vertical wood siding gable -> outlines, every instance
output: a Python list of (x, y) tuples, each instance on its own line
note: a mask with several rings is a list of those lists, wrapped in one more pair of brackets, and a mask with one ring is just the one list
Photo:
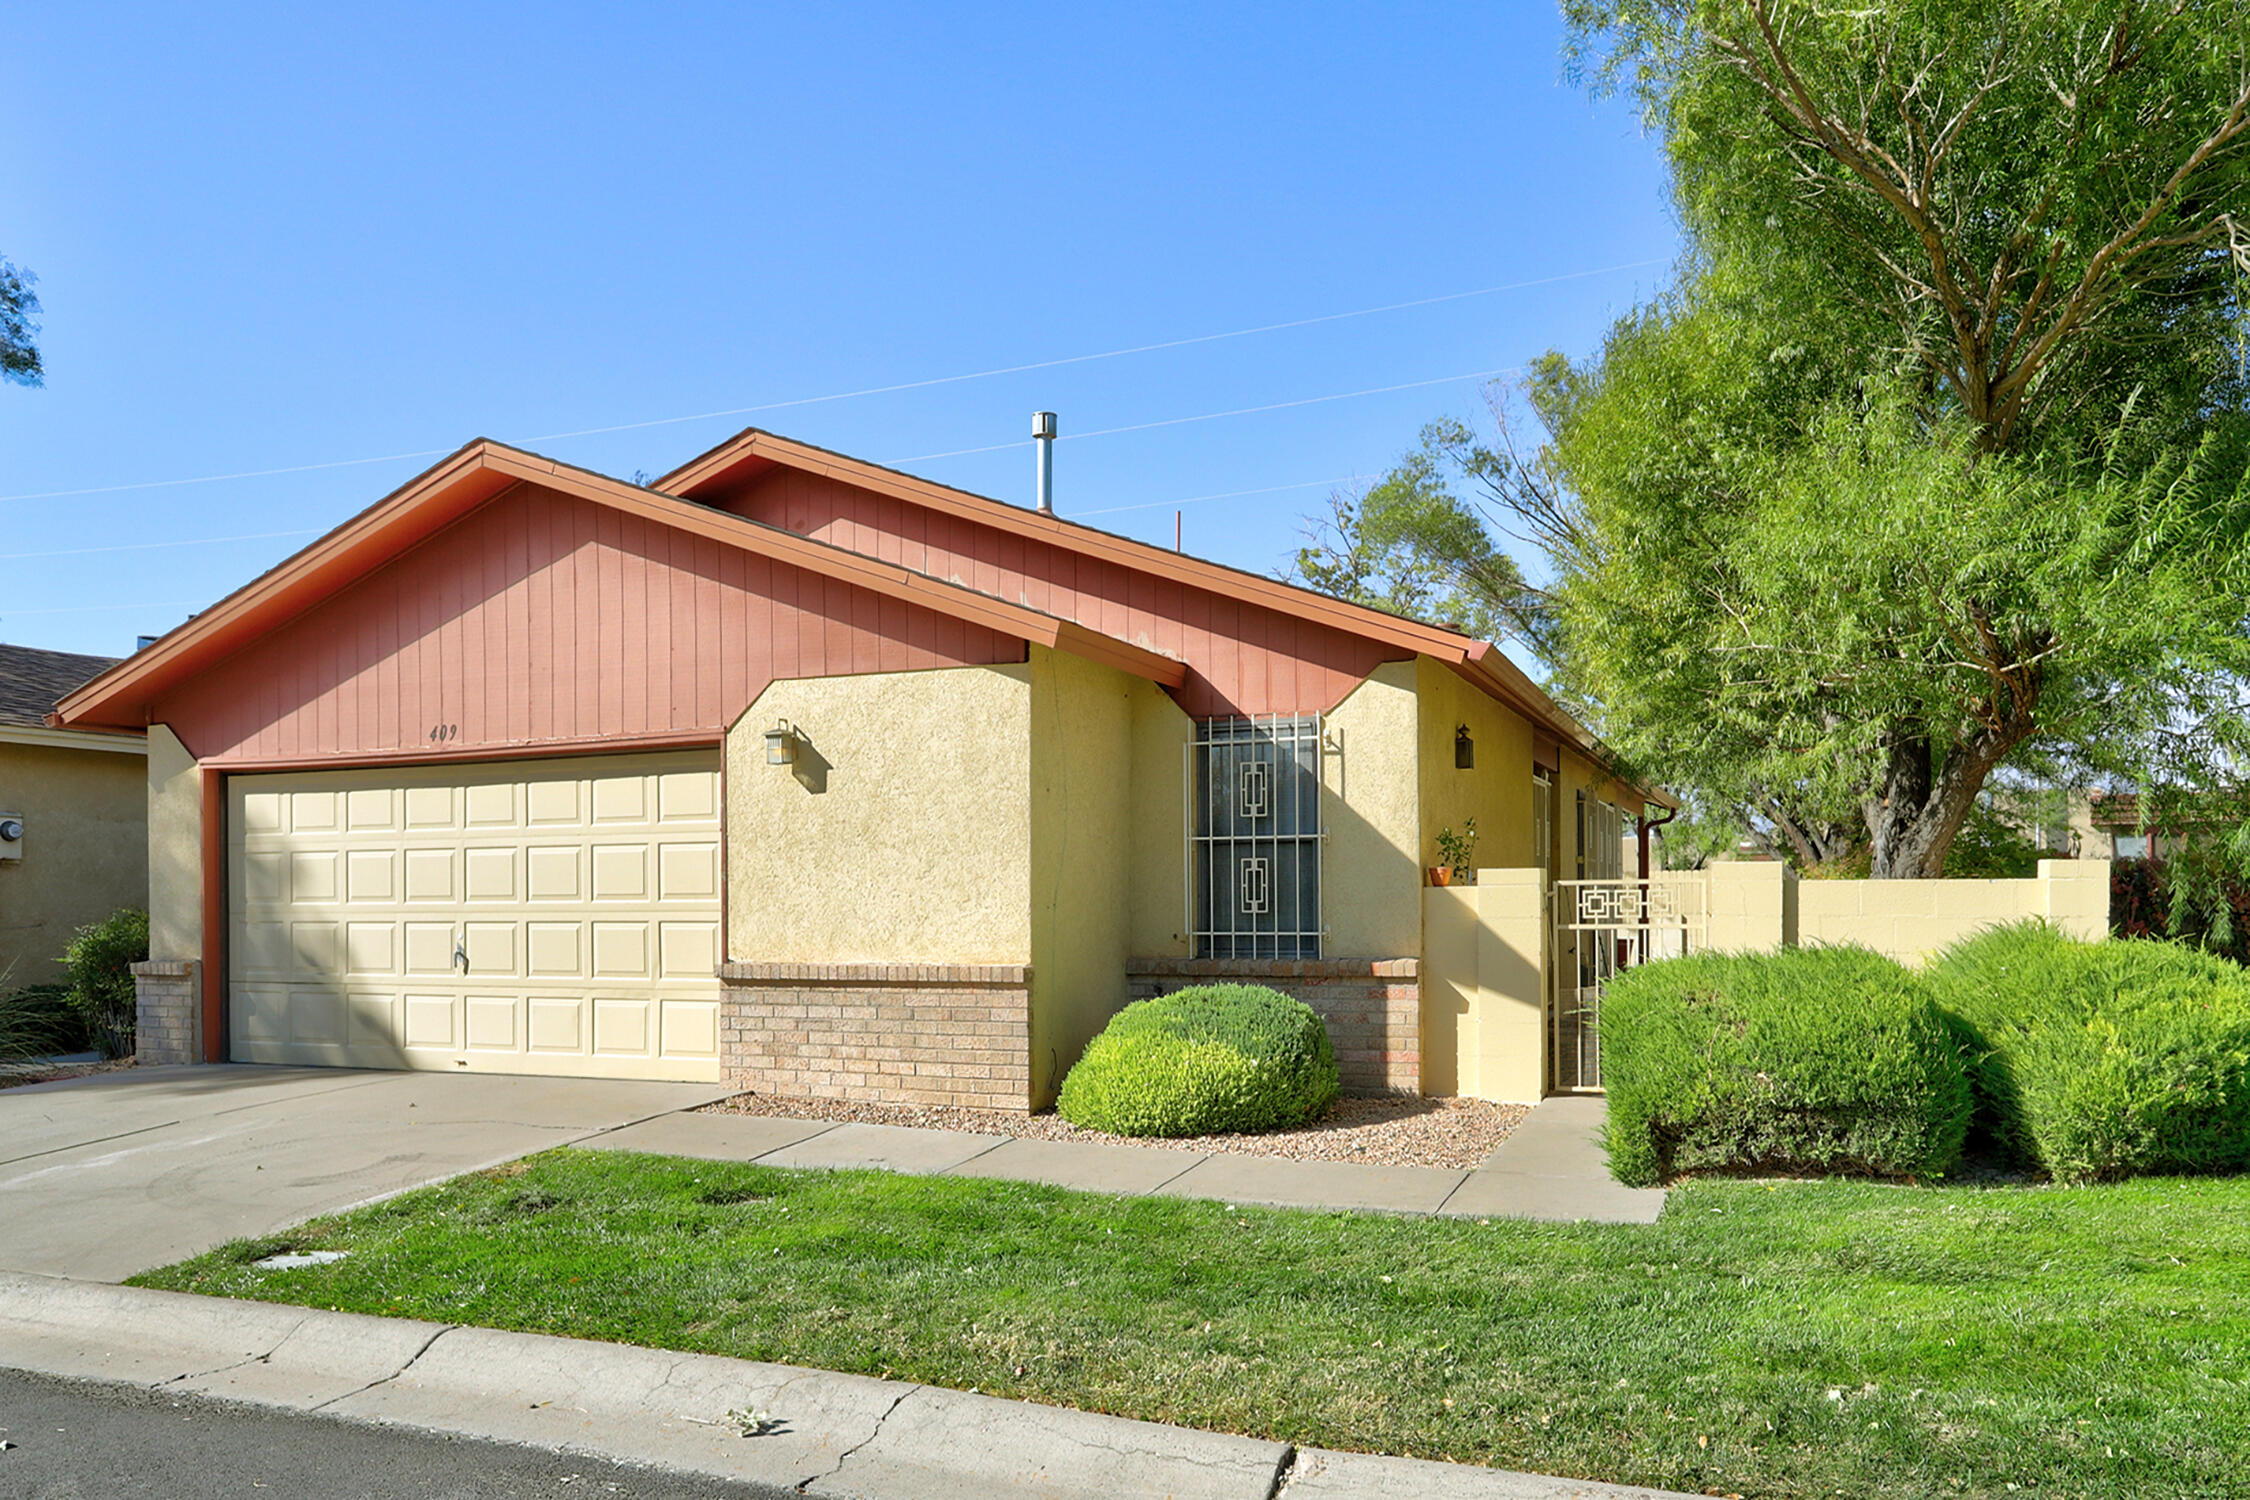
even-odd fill
[(755, 520), (886, 561), (1050, 614), (1185, 662), (1189, 680), (1174, 695), (1192, 715), (1305, 713), (1329, 711), (1379, 664), (1404, 654), (1381, 643), (1147, 571), (1132, 568), (787, 466), (775, 466), (707, 502)]
[(299, 763), (331, 756), (441, 757), (648, 736), (722, 733), (773, 679), (1015, 662), (1026, 657), (1021, 639), (588, 502), (526, 484), (511, 490), (170, 694), (154, 710), (198, 758), (231, 766)]

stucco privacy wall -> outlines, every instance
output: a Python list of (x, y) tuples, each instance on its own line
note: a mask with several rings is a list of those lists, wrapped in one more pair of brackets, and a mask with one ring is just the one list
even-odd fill
[(1030, 650), (1031, 843), (1030, 882), (1032, 957), (1029, 1028), (1031, 1101), (1035, 1107), (1051, 1100), (1068, 1068), (1126, 999), (1124, 964), (1132, 928), (1133, 679), (1125, 673), (1034, 645)]
[(2109, 860), (2040, 860), (2036, 878), (1979, 880), (1806, 881), (1797, 887), (1797, 938), (1804, 945), (1854, 943), (1917, 966), (1941, 949), (1981, 928), (2029, 919), (2044, 919), (2080, 941), (2102, 941), (2108, 933), (2111, 866)]
[(121, 739), (119, 750), (0, 743), (0, 810), (24, 818), (20, 858), (0, 861), (0, 990), (62, 978), (59, 956), (77, 928), (100, 920), (118, 907), (146, 904), (148, 863), (146, 772), (139, 742)]
[(202, 777), (195, 761), (169, 727), (159, 723), (148, 728), (145, 791), (148, 887), (152, 960), (199, 960), (203, 959)]
[[(1025, 964), (1031, 960), (1031, 672), (1027, 664), (779, 681), (769, 686), (727, 733), (728, 958), (757, 963)], [(795, 725), (803, 737), (794, 768), (766, 764), (763, 735), (778, 719)]]
[(1474, 885), (1424, 889), (1426, 951), (1421, 975), (1424, 1028), (1423, 1092), (1509, 1102), (1537, 1102), (1546, 1090), (1546, 918), (1542, 870), (1531, 867), (1479, 869)]

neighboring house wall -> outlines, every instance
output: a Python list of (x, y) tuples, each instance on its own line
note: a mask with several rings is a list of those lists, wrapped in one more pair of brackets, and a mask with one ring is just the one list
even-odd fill
[(26, 827), (19, 859), (0, 860), (0, 990), (62, 979), (60, 956), (76, 930), (122, 907), (144, 907), (149, 893), (143, 756), (137, 740), (118, 750), (0, 742), (0, 812), (21, 817)]

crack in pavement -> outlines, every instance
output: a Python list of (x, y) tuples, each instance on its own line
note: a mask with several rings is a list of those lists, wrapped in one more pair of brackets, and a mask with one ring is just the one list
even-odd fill
[(398, 1369), (378, 1379), (307, 1408), (311, 1412), (318, 1412), (400, 1378), (420, 1360), (438, 1341), (451, 1332), (457, 1331), (464, 1325), (448, 1324), (442, 1326), (418, 1347)]
[(200, 1379), (255, 1364), (268, 1362), (288, 1341), (310, 1321), (309, 1314), (295, 1321), (266, 1351), (202, 1370), (193, 1370), (153, 1383), (149, 1389), (161, 1390), (184, 1381)]
[(1285, 1446), (1284, 1452), (1277, 1466), (1275, 1475), (1267, 1494), (1266, 1500), (1282, 1500), (1286, 1493), (1297, 1476), (1299, 1455), (1298, 1449), (1292, 1444)]
[(812, 1475), (801, 1481), (794, 1488), (800, 1493), (807, 1493), (815, 1483), (837, 1476), (852, 1457), (879, 1437), (883, 1427), (904, 1401), (927, 1387), (917, 1384), (900, 1394), (877, 1418), (868, 1436), (842, 1452), (833, 1466), (826, 1473)]

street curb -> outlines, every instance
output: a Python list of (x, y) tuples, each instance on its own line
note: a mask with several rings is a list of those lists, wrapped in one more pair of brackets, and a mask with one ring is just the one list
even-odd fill
[[(1672, 1493), (1421, 1461), (1336, 1453), (895, 1381), (631, 1346), (0, 1272), (0, 1367), (175, 1391), (378, 1424), (511, 1443), (854, 1500), (969, 1500), (1007, 1496), (1057, 1500), (1144, 1496), (1176, 1500), (1597, 1500), (1681, 1500)], [(735, 1412), (764, 1414), (773, 1430), (745, 1437)]]

